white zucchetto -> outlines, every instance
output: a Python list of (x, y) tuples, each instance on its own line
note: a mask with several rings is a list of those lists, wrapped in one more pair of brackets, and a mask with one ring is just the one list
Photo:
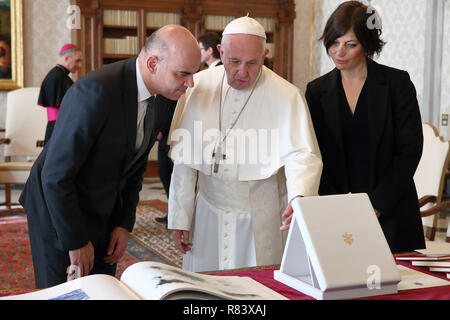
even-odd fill
[(246, 34), (255, 35), (260, 37), (266, 40), (266, 34), (264, 29), (262, 25), (256, 20), (247, 16), (245, 16), (236, 19), (230, 22), (225, 28), (222, 35), (237, 34)]

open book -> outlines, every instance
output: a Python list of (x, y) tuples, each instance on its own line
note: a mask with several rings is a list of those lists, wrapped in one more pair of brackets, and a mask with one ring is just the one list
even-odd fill
[(5, 297), (0, 299), (43, 300), (112, 300), (117, 299), (126, 300), (153, 300), (194, 299), (278, 300), (287, 298), (279, 294), (249, 277), (229, 276), (218, 276), (195, 273), (165, 264), (157, 262), (148, 261), (134, 264), (130, 266), (123, 272), (120, 281), (112, 276), (100, 274), (87, 276), (49, 288), (30, 293)]

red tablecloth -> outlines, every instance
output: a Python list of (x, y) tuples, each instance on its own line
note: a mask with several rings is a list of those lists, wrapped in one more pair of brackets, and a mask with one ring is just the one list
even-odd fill
[[(447, 286), (435, 287), (419, 289), (405, 290), (400, 291), (396, 294), (359, 298), (363, 300), (450, 300), (450, 284), (444, 273), (429, 272), (426, 268), (412, 266), (410, 262), (400, 262), (399, 260), (398, 264), (429, 274), (448, 281), (449, 285)], [(286, 297), (292, 300), (314, 300), (313, 298), (275, 280), (273, 276), (274, 271), (280, 268), (271, 268), (267, 269), (262, 269), (240, 270), (236, 272), (214, 273), (214, 275), (219, 275), (230, 276), (234, 275), (250, 277)]]
[[(410, 262), (404, 261), (398, 261), (397, 263), (416, 270), (429, 274), (448, 281), (449, 285), (447, 286), (436, 287), (420, 289), (404, 290), (400, 291), (396, 294), (368, 297), (356, 299), (354, 300), (450, 300), (450, 284), (444, 273), (429, 272), (427, 268), (412, 266)], [(215, 272), (212, 274), (217, 275), (230, 276), (234, 275), (250, 277), (286, 297), (292, 300), (314, 300), (313, 298), (298, 291), (282, 283), (275, 280), (273, 276), (274, 271), (280, 269), (273, 267), (271, 268), (241, 270), (237, 271)], [(5, 296), (26, 293), (35, 290), (11, 290), (8, 292), (2, 292), (0, 289), (0, 296)]]

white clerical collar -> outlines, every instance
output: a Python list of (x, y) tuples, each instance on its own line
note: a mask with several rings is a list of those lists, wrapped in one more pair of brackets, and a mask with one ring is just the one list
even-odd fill
[[(224, 102), (227, 98), (229, 92), (231, 96), (240, 96), (243, 100), (243, 97), (247, 97), (253, 90), (253, 86), (249, 87), (248, 88), (239, 90), (232, 87), (228, 84), (226, 73), (224, 75), (224, 80), (222, 86), (222, 98)], [(256, 82), (258, 82), (260, 77), (262, 76), (263, 69), (262, 66), (258, 74)]]
[(140, 58), (137, 58), (136, 61), (136, 74), (138, 93), (138, 102), (141, 102), (147, 100), (151, 95), (151, 94), (145, 85), (140, 71), (138, 60)]

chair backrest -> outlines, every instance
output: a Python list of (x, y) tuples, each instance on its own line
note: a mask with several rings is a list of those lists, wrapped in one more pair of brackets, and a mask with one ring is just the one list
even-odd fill
[(29, 87), (8, 92), (7, 97), (6, 123), (5, 128), (5, 138), (10, 139), (10, 143), (5, 145), (4, 156), (37, 156), (42, 151), (42, 147), (36, 147), (37, 140), (44, 140), (47, 120), (46, 109), (37, 105), (40, 88), (36, 87)]
[(446, 169), (448, 164), (449, 157), (449, 141), (445, 141), (439, 134), (436, 128), (432, 125), (428, 123), (423, 123), (422, 126), (424, 139), (422, 156), (414, 176), (414, 180), (418, 194), (419, 199), (423, 196), (428, 195), (437, 196), (437, 202), (441, 201), (443, 186), (444, 186)]

